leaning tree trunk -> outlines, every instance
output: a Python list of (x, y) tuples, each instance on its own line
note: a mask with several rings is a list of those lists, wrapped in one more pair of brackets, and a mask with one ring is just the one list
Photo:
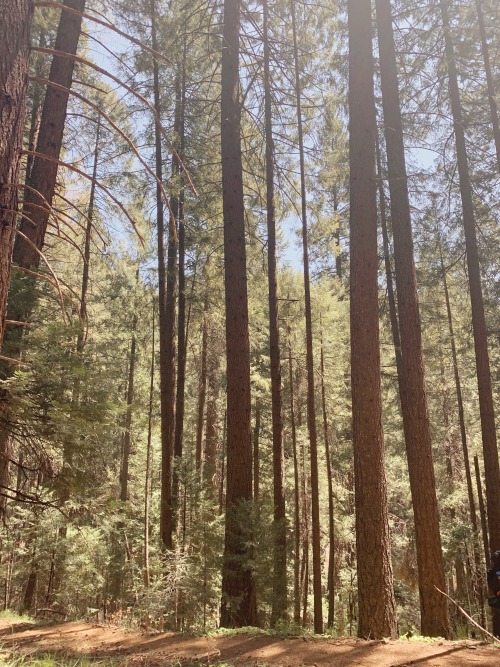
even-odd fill
[[(28, 0), (0, 0), (0, 101), (0, 352), (2, 352), (5, 329), (8, 289), (9, 289), (18, 202), (18, 190), (14, 186), (18, 184), (21, 164), (20, 151), (22, 147), (28, 78), (29, 47), (32, 11), (32, 3)], [(0, 488), (5, 489), (8, 485), (10, 451), (8, 426), (4, 425), (0, 432)], [(6, 504), (6, 496), (0, 496), (0, 519), (4, 515)], [(11, 367), (0, 366), (0, 380), (11, 373)], [(0, 396), (2, 402), (9, 399), (2, 390)]]
[(7, 297), (9, 288), (16, 215), (18, 204), (18, 189), (13, 186), (18, 184), (21, 164), (20, 151), (22, 147), (28, 78), (29, 46), (32, 12), (32, 3), (28, 0), (0, 0), (0, 14), (2, 18), (0, 26), (0, 204), (0, 350), (3, 343), (6, 314)]
[(249, 508), (252, 498), (252, 472), (250, 366), (244, 208), (240, 127), (241, 123), (241, 106), (239, 96), (240, 0), (224, 0), (221, 78), (221, 145), (224, 231), (224, 267), (226, 322), (227, 402), (227, 464), (225, 537), (222, 579), (221, 625), (228, 627), (255, 625), (256, 619), (255, 585), (251, 569), (252, 540)]
[(313, 346), (312, 327), (312, 311), (311, 302), (308, 240), (307, 203), (305, 177), (305, 166), (301, 103), (300, 72), (299, 68), (295, 4), (295, 0), (291, 1), (295, 79), (295, 89), (299, 151), (301, 192), (301, 210), (303, 253), (304, 297), (306, 328), (306, 345), (307, 389), (307, 419), (310, 450), (311, 484), (312, 545), (313, 567), (314, 631), (320, 635), (323, 631), (321, 556), (319, 503), (319, 482), (318, 475), (317, 440)]
[(421, 631), (423, 635), (448, 637), (450, 633), (447, 600), (437, 589), (444, 591), (445, 578), (440, 535), (439, 517), (432, 452), (431, 435), (425, 381), (421, 329), (414, 258), (410, 206), (407, 178), (396, 58), (390, 0), (376, 0), (376, 10), (380, 59), (380, 69), (392, 221), (402, 367), (404, 391), (400, 393), (414, 518), (419, 584), (421, 619)]
[(378, 270), (375, 159), (376, 122), (373, 76), (371, 1), (367, 0), (348, 0), (349, 45), (350, 191), (351, 239), (350, 244), (351, 274), (351, 366), (354, 456), (356, 496), (356, 537), (358, 560), (359, 618), (358, 633), (360, 637), (380, 638), (397, 635), (395, 600), (392, 584), (392, 571), (387, 504), (387, 492), (384, 467), (384, 448), (381, 415), (380, 361), (378, 314)]
[(490, 55), (482, 6), (482, 0), (475, 0), (477, 14), (480, 34), (481, 47), (484, 63), (490, 113), (492, 124), (498, 167), (500, 171), (500, 125), (498, 112), (498, 108), (495, 96), (495, 91), (493, 75), (491, 67)]
[[(458, 78), (448, 10), (448, 0), (440, 0), (440, 6), (444, 32), (450, 98), (453, 117), (464, 226), (469, 284), (476, 363), (485, 473), (487, 512), (490, 548), (493, 553), (500, 549), (500, 471), (497, 442), (492, 387), (480, 269), (473, 200), (468, 161)], [(500, 610), (493, 609), (493, 634), (500, 636)]]
[[(14, 255), (15, 263), (25, 268), (38, 267), (41, 257), (35, 250), (42, 250), (50, 212), (44, 205), (44, 199), (51, 205), (55, 190), (58, 166), (57, 161), (60, 155), (66, 118), (69, 91), (72, 85), (75, 60), (55, 55), (52, 60), (49, 78), (50, 82), (57, 84), (58, 88), (49, 86), (46, 91), (36, 149), (41, 155), (34, 157), (32, 168), (26, 183), (31, 188), (26, 190), (23, 211), (31, 220), (23, 219), (20, 226), (21, 232), (26, 235), (33, 245), (29, 244), (20, 235), (16, 240)], [(62, 9), (54, 49), (72, 55), (76, 54), (81, 31), (82, 17), (77, 14)], [(64, 0), (63, 5), (80, 12), (84, 11), (86, 0)], [(51, 158), (47, 160), (42, 155)]]

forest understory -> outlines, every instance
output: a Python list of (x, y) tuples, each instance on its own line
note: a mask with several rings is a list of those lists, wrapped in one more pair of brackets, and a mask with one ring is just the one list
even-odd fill
[(418, 663), (429, 667), (443, 667), (452, 661), (455, 667), (468, 667), (474, 665), (482, 667), (499, 667), (500, 647), (475, 640), (449, 641), (441, 639), (411, 637), (398, 640), (378, 640), (370, 641), (347, 638), (270, 635), (266, 633), (248, 633), (244, 630), (228, 631), (202, 636), (191, 636), (169, 633), (127, 631), (117, 626), (76, 622), (37, 624), (0, 619), (0, 665), (7, 667), (132, 667), (183, 667), (203, 665), (210, 667), (319, 667), (323, 666), (348, 667), (355, 665), (379, 667), (407, 667)]

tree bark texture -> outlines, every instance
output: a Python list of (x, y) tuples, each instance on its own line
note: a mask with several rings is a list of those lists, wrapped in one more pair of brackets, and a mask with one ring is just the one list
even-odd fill
[(28, 81), (29, 47), (32, 12), (32, 3), (28, 0), (0, 0), (0, 90), (0, 351), (3, 344), (6, 314), (6, 308), (10, 277), (18, 201), (18, 190), (11, 185), (19, 183), (21, 162), (20, 151), (22, 147)]
[[(54, 160), (46, 160), (39, 156), (35, 156), (30, 173), (26, 183), (37, 192), (26, 189), (23, 210), (33, 223), (23, 218), (19, 228), (30, 240), (39, 251), (43, 248), (49, 213), (45, 206), (43, 198), (51, 205), (55, 190), (58, 165)], [(55, 160), (59, 160), (62, 144), (69, 93), (59, 88), (47, 87), (41, 118), (36, 151)], [(75, 55), (77, 51), (81, 30), (82, 17), (62, 9), (54, 49)], [(75, 60), (54, 55), (48, 80), (67, 89), (71, 89)], [(40, 256), (32, 246), (20, 236), (16, 239), (14, 254), (15, 263), (25, 268), (38, 267), (40, 262)], [(79, 12), (84, 12), (85, 0), (64, 0), (64, 5)]]
[(221, 625), (236, 627), (255, 624), (256, 617), (255, 585), (250, 567), (251, 549), (250, 505), (252, 498), (252, 471), (250, 369), (245, 233), (240, 126), (241, 122), (241, 110), (239, 96), (240, 0), (224, 0), (221, 78), (221, 138), (224, 238), (224, 267), (226, 322), (227, 402), (227, 464), (225, 540), (222, 579)]
[(376, 9), (385, 136), (386, 142), (393, 236), (402, 366), (404, 377), (404, 390), (401, 394), (401, 399), (414, 519), (420, 595), (421, 631), (423, 635), (448, 637), (450, 633), (447, 599), (436, 589), (445, 590), (445, 579), (441, 543), (429, 417), (425, 381), (420, 318), (415, 269), (412, 230), (397, 68), (390, 0), (376, 0)]
[(356, 500), (356, 534), (358, 569), (359, 613), (358, 633), (360, 637), (380, 638), (397, 635), (395, 602), (392, 584), (392, 571), (389, 528), (387, 510), (387, 491), (384, 466), (384, 448), (381, 415), (380, 363), (378, 315), (378, 275), (375, 158), (376, 122), (373, 76), (371, 1), (367, 0), (348, 0), (349, 47), (350, 181), (350, 207), (351, 229), (350, 253), (351, 265), (351, 304), (350, 311), (353, 432)]

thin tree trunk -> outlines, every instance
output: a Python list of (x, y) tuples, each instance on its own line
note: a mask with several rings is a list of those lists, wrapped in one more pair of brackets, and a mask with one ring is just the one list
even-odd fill
[(203, 453), (202, 454), (203, 431), (204, 417), (206, 397), (207, 379), (207, 357), (208, 335), (208, 309), (209, 305), (208, 292), (205, 294), (203, 316), (202, 341), (200, 377), (198, 391), (198, 414), (197, 419), (196, 442), (195, 456), (196, 466), (199, 474), (201, 473)]
[(498, 112), (498, 108), (495, 97), (495, 89), (491, 66), (489, 50), (482, 7), (482, 0), (475, 0), (479, 27), (482, 53), (484, 62), (489, 104), (497, 159), (498, 167), (500, 171), (500, 125)]
[[(186, 302), (185, 257), (185, 237), (184, 208), (185, 196), (183, 176), (179, 167), (179, 173), (181, 180), (181, 185), (179, 194), (178, 213), (178, 321), (177, 329), (178, 347), (177, 380), (177, 386), (175, 416), (174, 459), (177, 463), (174, 467), (174, 498), (177, 498), (178, 491), (177, 486), (177, 477), (175, 470), (181, 462), (183, 453), (183, 440), (185, 401), (186, 364), (187, 352)], [(184, 27), (182, 57), (180, 77), (179, 141), (179, 148), (178, 152), (180, 160), (184, 161), (185, 143), (185, 117), (186, 95), (186, 33)]]
[(474, 462), (476, 482), (481, 525), (482, 538), (486, 564), (489, 564), (490, 554), (490, 549), (486, 511), (482, 489), (481, 475), (479, 465), (478, 457), (474, 455)]
[[(167, 313), (168, 303), (165, 240), (164, 207), (161, 187), (157, 183), (156, 199), (157, 209), (158, 282), (159, 298), (159, 338), (160, 360), (160, 399), (161, 421), (161, 484), (160, 519), (160, 536), (163, 549), (170, 552), (173, 547), (172, 484), (174, 419), (175, 415), (175, 404), (173, 400), (174, 388), (172, 373), (172, 340)], [(157, 124), (155, 124), (155, 146), (156, 174), (158, 181), (162, 183), (163, 173), (163, 163), (161, 139), (161, 135)], [(158, 62), (155, 58), (153, 65), (154, 91), (154, 106), (157, 114), (161, 115), (160, 87)], [(157, 51), (155, 1), (151, 0), (150, 10), (151, 14), (151, 26), (152, 48)]]
[(218, 432), (217, 428), (218, 412), (217, 404), (218, 400), (219, 388), (216, 375), (219, 362), (219, 357), (213, 349), (212, 353), (207, 361), (207, 380), (208, 394), (207, 405), (205, 447), (204, 476), (207, 485), (212, 491), (215, 500), (217, 497), (217, 440)]
[[(490, 547), (493, 552), (500, 549), (500, 471), (498, 454), (486, 325), (481, 280), (472, 191), (470, 179), (456, 62), (451, 33), (448, 9), (448, 0), (440, 0), (441, 15), (443, 24), (450, 96), (453, 117), (462, 204), (471, 305), (481, 423), (485, 472), (486, 494)], [(495, 631), (500, 631), (500, 612), (495, 615), (499, 626)]]
[(458, 367), (458, 357), (456, 347), (451, 308), (446, 272), (442, 252), (441, 242), (439, 241), (440, 263), (441, 267), (446, 308), (453, 367), (459, 419), (464, 467), (466, 478), (469, 507), (469, 515), (475, 538), (478, 534), (478, 523), (474, 496), (470, 464), (466, 431), (461, 384)]
[(384, 450), (381, 407), (379, 330), (378, 321), (378, 273), (375, 163), (376, 119), (373, 77), (371, 0), (348, 0), (349, 54), (350, 169), (351, 263), (351, 368), (354, 458), (356, 497), (356, 537), (358, 560), (359, 618), (358, 633), (360, 637), (380, 638), (397, 635), (395, 602), (392, 584), (392, 571), (387, 504), (387, 492), (384, 467)]
[(293, 465), (294, 477), (294, 623), (299, 624), (300, 620), (300, 542), (301, 538), (300, 523), (300, 496), (299, 465), (297, 452), (294, 389), (292, 355), (290, 339), (290, 327), (287, 332), (289, 337), (288, 354), (289, 377), (290, 391), (290, 421), (292, 444)]
[(395, 263), (402, 364), (404, 379), (401, 401), (414, 517), (421, 614), (421, 633), (426, 636), (450, 636), (447, 600), (437, 589), (445, 590), (444, 564), (442, 554), (431, 437), (425, 382), (420, 318), (414, 260), (412, 231), (396, 59), (390, 0), (376, 0), (380, 70), (390, 193)]
[(241, 106), (239, 98), (239, 62), (240, 0), (224, 0), (221, 78), (221, 144), (224, 230), (224, 266), (226, 321), (227, 399), (227, 467), (225, 536), (222, 585), (221, 626), (232, 627), (256, 624), (256, 607), (255, 586), (250, 564), (253, 537), (249, 511), (252, 498), (252, 472), (250, 366), (244, 208), (240, 127), (241, 123)]
[(146, 456), (144, 498), (144, 554), (143, 579), (145, 588), (149, 590), (150, 584), (149, 536), (150, 494), (150, 476), (152, 452), (152, 429), (153, 421), (154, 389), (155, 348), (155, 319), (156, 315), (154, 302), (153, 302), (152, 325), (151, 361), (150, 372), (150, 382), (148, 416), (148, 426)]
[(132, 334), (129, 359), (129, 369), (126, 402), (126, 413), (125, 418), (123, 448), (122, 463), (120, 475), (120, 500), (125, 503), (128, 499), (128, 490), (129, 462), (131, 450), (132, 405), (134, 398), (135, 365), (136, 359), (136, 339), (137, 315), (135, 314), (133, 318), (132, 327)]
[(255, 407), (255, 422), (253, 432), (252, 444), (253, 452), (253, 495), (254, 501), (258, 507), (258, 504), (260, 493), (260, 463), (259, 446), (260, 440), (261, 418), (261, 410), (259, 401), (257, 399)]
[(306, 447), (304, 441), (301, 444), (301, 487), (302, 509), (301, 513), (302, 527), (301, 533), (302, 537), (302, 552), (300, 577), (302, 598), (302, 626), (307, 628), (308, 622), (309, 581), (309, 545), (310, 539), (308, 497), (309, 499), (308, 488), (308, 483), (306, 467)]
[(276, 229), (274, 191), (274, 164), (271, 79), (270, 66), (270, 53), (268, 17), (268, 0), (263, 0), (263, 29), (265, 120), (266, 162), (266, 200), (268, 247), (268, 288), (270, 359), (272, 410), (274, 520), (273, 527), (273, 589), (270, 625), (274, 628), (277, 622), (287, 617), (286, 532), (285, 495), (284, 484), (284, 461), (281, 389), (281, 372), (278, 312), (278, 293), (276, 247)]
[(335, 587), (334, 583), (335, 561), (335, 537), (334, 514), (333, 489), (333, 479), (332, 466), (328, 428), (328, 419), (326, 405), (325, 372), (323, 338), (323, 333), (321, 330), (321, 357), (320, 361), (323, 428), (327, 474), (328, 489), (329, 529), (329, 552), (327, 589), (328, 591), (328, 616), (327, 627), (332, 629), (334, 625), (335, 607)]
[(322, 594), (321, 555), (319, 505), (319, 488), (317, 450), (317, 438), (314, 375), (314, 367), (312, 325), (312, 309), (311, 305), (307, 214), (307, 205), (305, 177), (304, 143), (302, 122), (300, 76), (298, 53), (295, 0), (291, 0), (295, 79), (295, 95), (296, 99), (300, 170), (302, 235), (303, 249), (304, 297), (306, 328), (306, 358), (308, 391), (307, 406), (309, 442), (310, 446), (311, 487), (312, 541), (313, 563), (314, 623), (314, 631), (320, 635), (323, 631)]

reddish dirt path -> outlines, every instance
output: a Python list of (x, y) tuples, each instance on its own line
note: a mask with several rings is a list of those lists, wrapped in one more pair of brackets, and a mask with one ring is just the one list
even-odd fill
[(17, 655), (53, 651), (59, 651), (76, 657), (115, 658), (120, 665), (134, 667), (181, 667), (189, 665), (215, 665), (220, 661), (240, 667), (259, 667), (264, 664), (273, 667), (350, 667), (356, 665), (371, 667), (407, 667), (412, 664), (427, 667), (472, 667), (500, 667), (500, 647), (473, 641), (450, 642), (438, 641), (430, 643), (404, 640), (383, 642), (348, 639), (288, 637), (284, 638), (244, 634), (210, 637), (188, 637), (172, 634), (143, 634), (136, 632), (127, 632), (115, 627), (72, 622), (42, 626), (28, 626), (24, 624), (12, 624), (2, 620), (0, 624), (0, 643)]

